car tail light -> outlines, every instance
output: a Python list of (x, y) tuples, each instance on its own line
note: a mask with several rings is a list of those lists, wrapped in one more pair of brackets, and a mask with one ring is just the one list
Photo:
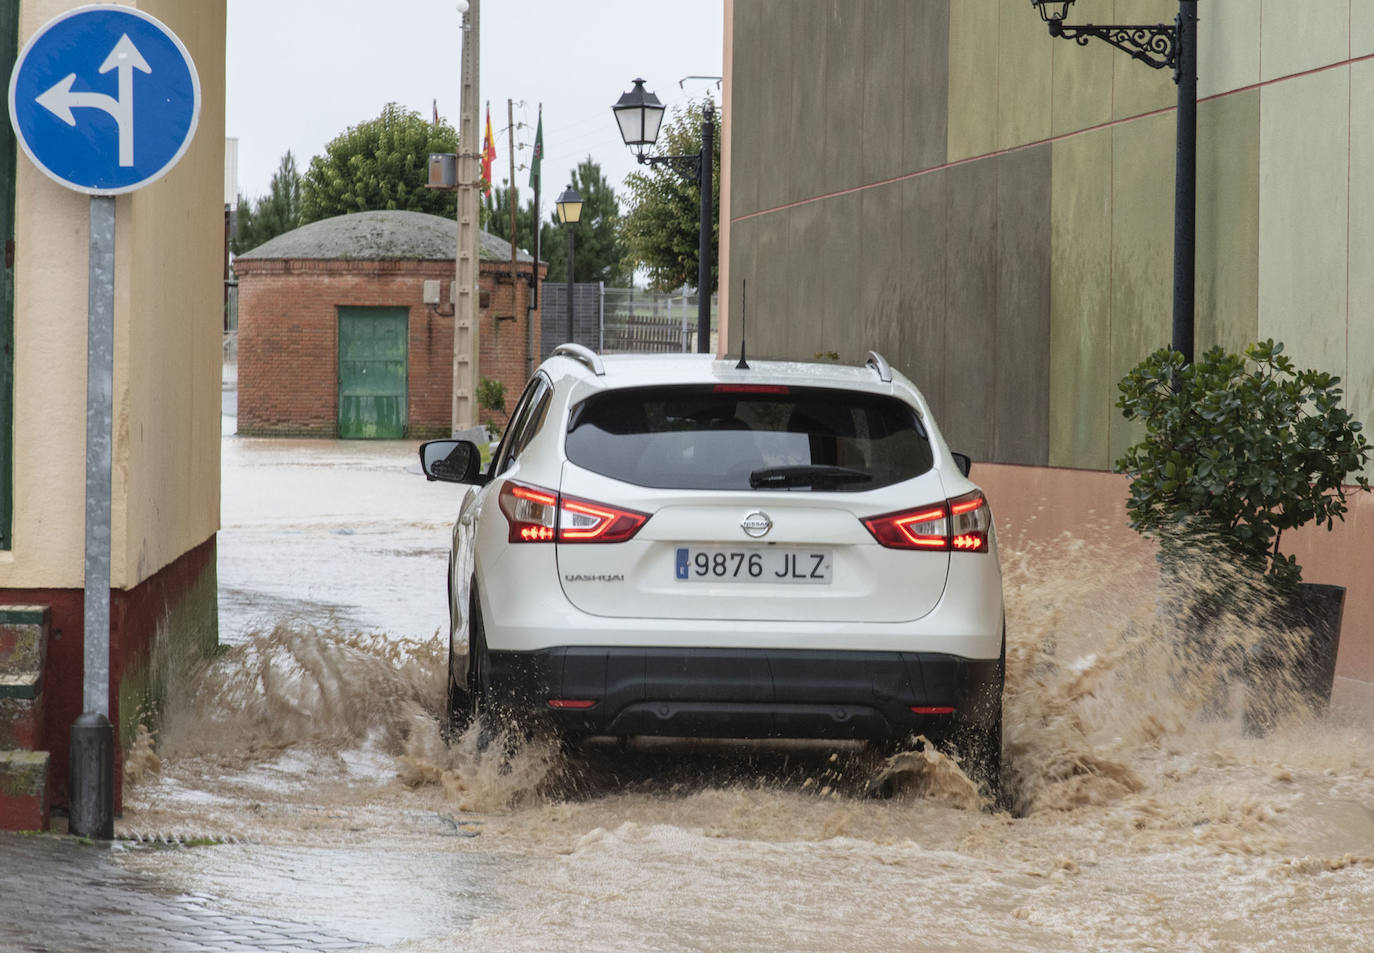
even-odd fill
[(586, 699), (571, 699), (551, 698), (547, 700), (548, 708), (558, 710), (587, 710), (592, 708), (598, 703), (594, 700)]
[(632, 538), (647, 521), (650, 514), (611, 506), (603, 503), (569, 496), (562, 496), (546, 489), (508, 481), (502, 487), (499, 494), (499, 505), (509, 524), (508, 540), (514, 543), (523, 542), (598, 543), (621, 542)]
[(975, 491), (944, 502), (863, 519), (864, 525), (881, 545), (890, 548), (948, 552), (988, 552), (991, 526), (990, 509), (981, 491)]

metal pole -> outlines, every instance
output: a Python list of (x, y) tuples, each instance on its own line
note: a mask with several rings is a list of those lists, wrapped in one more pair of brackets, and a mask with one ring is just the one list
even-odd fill
[(1172, 347), (1183, 354), (1186, 365), (1194, 361), (1196, 161), (1197, 75), (1197, 0), (1180, 0), (1180, 11), (1177, 19), (1179, 67), (1176, 147), (1174, 299)]
[(72, 724), (70, 753), (69, 830), (73, 835), (112, 839), (114, 814), (113, 729), (109, 716), (110, 644), (112, 418), (113, 414), (113, 331), (115, 239), (115, 197), (94, 195), (90, 201), (86, 447), (86, 502), (85, 513), (83, 714)]
[(574, 252), (573, 229), (572, 222), (566, 225), (568, 261), (567, 296), (567, 341), (575, 344), (574, 327), (574, 307), (573, 303), (574, 289)]
[(714, 109), (708, 100), (703, 109), (702, 142), (699, 164), (699, 182), (701, 193), (698, 290), (698, 352), (705, 353), (710, 350), (710, 317), (712, 254), (711, 232), (712, 228)]
[(479, 204), (477, 180), (479, 176), (478, 156), (481, 134), (479, 130), (480, 50), (480, 0), (469, 0), (469, 9), (463, 16), (457, 207), (456, 211), (458, 228), (455, 279), (457, 289), (454, 322), (451, 411), (451, 426), (454, 432), (478, 425), (476, 389), (479, 378), (479, 304), (478, 285), (480, 274), (478, 226)]

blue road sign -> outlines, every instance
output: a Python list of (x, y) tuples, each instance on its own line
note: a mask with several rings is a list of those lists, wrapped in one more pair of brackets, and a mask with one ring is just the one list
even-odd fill
[(9, 86), (9, 109), (12, 124), (24, 151), (47, 175), (68, 188), (94, 195), (111, 195), (135, 190), (162, 176), (180, 159), (194, 136), (200, 108), (200, 84), (194, 65), (183, 43), (160, 21), (132, 7), (109, 5), (79, 7), (48, 22), (27, 42), (16, 63)]

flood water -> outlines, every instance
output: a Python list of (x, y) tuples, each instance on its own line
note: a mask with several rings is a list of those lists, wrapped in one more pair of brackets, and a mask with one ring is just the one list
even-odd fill
[(1132, 561), (1067, 538), (1047, 547), (1003, 550), (1008, 611), (1007, 800), (985, 804), (949, 758), (916, 748), (886, 761), (858, 746), (649, 742), (588, 746), (566, 753), (536, 739), (508, 758), (500, 744), (480, 753), (470, 734), (445, 747), (436, 721), (443, 694), (443, 575), (453, 491), (404, 472), (410, 447), (269, 446), (226, 438), (225, 513), (220, 545), (229, 648), (170, 703), (165, 725), (130, 756), (120, 837), (203, 845), (121, 853), (119, 862), (244, 911), (319, 924), (381, 950), (617, 950), (1228, 951), (1369, 951), (1374, 940), (1374, 701), (1360, 683), (1341, 680), (1330, 713), (1266, 709), (1265, 732), (1244, 716), (1235, 659), (1259, 640), (1276, 638), (1253, 605), (1214, 623), (1207, 637), (1227, 648), (1204, 660), (1177, 635), (1178, 591), (1164, 592), (1153, 560)]

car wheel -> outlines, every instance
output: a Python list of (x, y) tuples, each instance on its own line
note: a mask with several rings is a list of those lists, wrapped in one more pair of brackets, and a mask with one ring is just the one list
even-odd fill
[(445, 715), (441, 727), (445, 741), (449, 741), (463, 733), (472, 721), (472, 704), (469, 692), (465, 686), (459, 687), (455, 672), (452, 651), (448, 657), (448, 670)]
[(490, 711), (490, 665), (481, 611), (477, 601), (475, 583), (470, 605), (469, 654), (467, 689), (467, 715), (469, 723), (479, 725), (477, 744), (479, 750), (485, 751), (497, 734), (497, 727)]
[(971, 780), (981, 785), (994, 804), (1000, 804), (1001, 794), (1003, 723), (1003, 699), (1006, 661), (1005, 626), (1002, 647), (994, 682), (995, 690), (992, 702), (993, 710), (989, 719), (980, 727), (971, 726), (964, 729), (956, 740), (956, 746), (962, 757), (962, 767)]

